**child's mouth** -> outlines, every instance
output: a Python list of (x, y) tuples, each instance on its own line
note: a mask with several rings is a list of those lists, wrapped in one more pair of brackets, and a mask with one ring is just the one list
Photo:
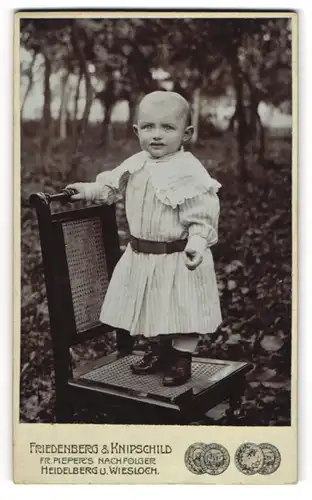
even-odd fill
[(151, 143), (151, 145), (153, 148), (157, 148), (164, 147), (164, 144), (160, 143)]

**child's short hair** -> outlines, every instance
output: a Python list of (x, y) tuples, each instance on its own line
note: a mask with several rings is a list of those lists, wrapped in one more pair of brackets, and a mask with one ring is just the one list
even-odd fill
[(161, 90), (157, 90), (147, 94), (142, 98), (136, 111), (135, 118), (137, 122), (139, 109), (146, 99), (153, 99), (158, 102), (161, 103), (165, 102), (169, 95), (172, 98), (178, 100), (184, 109), (186, 127), (190, 126), (192, 122), (191, 111), (190, 106), (187, 100), (180, 94), (176, 92), (170, 91)]

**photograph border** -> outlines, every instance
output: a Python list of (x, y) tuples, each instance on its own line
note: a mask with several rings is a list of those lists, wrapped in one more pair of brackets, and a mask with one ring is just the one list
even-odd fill
[[(19, 483), (71, 483), (73, 478), (49, 476), (43, 477), (39, 474), (38, 459), (29, 453), (29, 441), (44, 443), (61, 443), (69, 439), (73, 442), (81, 443), (89, 439), (92, 443), (96, 434), (103, 437), (103, 425), (108, 435), (112, 435), (118, 426), (118, 440), (127, 443), (140, 441), (143, 432), (146, 442), (155, 442), (152, 426), (131, 426), (82, 424), (28, 424), (19, 422), (20, 335), (20, 264), (21, 260), (20, 247), (21, 242), (20, 227), (20, 165), (21, 161), (19, 65), (19, 20), (23, 18), (100, 18), (105, 17), (118, 18), (122, 17), (169, 18), (177, 17), (216, 18), (232, 17), (230, 18), (254, 17), (258, 18), (287, 17), (292, 19), (292, 100), (293, 106), (292, 121), (292, 291), (291, 410), (291, 426), (278, 428), (259, 427), (227, 428), (223, 427), (189, 426), (185, 433), (185, 427), (167, 426), (157, 426), (158, 436), (157, 443), (171, 446), (173, 450), (170, 458), (173, 463), (176, 459), (179, 466), (170, 465), (167, 457), (162, 457), (159, 461), (160, 474), (156, 479), (147, 477), (137, 478), (131, 476), (97, 477), (91, 482), (102, 484), (157, 484), (272, 484), (293, 483), (297, 481), (298, 363), (298, 14), (292, 10), (245, 10), (171, 10), (114, 9), (100, 10), (49, 10), (45, 11), (31, 10), (16, 11), (14, 18), (14, 146), (13, 154), (14, 160), (14, 243), (13, 247), (14, 261), (13, 281), (14, 311), (14, 330), (13, 351), (14, 369), (13, 385), (14, 469), (14, 482)], [(270, 476), (250, 475), (242, 475), (233, 464), (235, 452), (243, 442), (259, 443), (268, 442), (277, 445), (282, 457), (280, 469)], [(190, 474), (184, 463), (184, 455), (188, 447), (197, 442), (209, 442), (213, 440), (226, 445), (231, 455), (231, 465), (224, 473), (216, 476)], [(81, 484), (88, 482), (83, 476), (77, 475), (75, 482)]]

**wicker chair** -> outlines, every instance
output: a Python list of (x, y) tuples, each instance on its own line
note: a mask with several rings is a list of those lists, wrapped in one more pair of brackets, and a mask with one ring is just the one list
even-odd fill
[(121, 254), (116, 223), (114, 206), (100, 205), (51, 213), (51, 204), (55, 202), (67, 203), (70, 199), (68, 191), (53, 195), (39, 193), (31, 195), (29, 204), (36, 209), (38, 222), (48, 302), (55, 371), (56, 405), (56, 422), (73, 423), (76, 408), (91, 408), (110, 416), (113, 422), (121, 423), (162, 424), (187, 424), (202, 418), (208, 410), (225, 400), (229, 400), (228, 423), (239, 416), (241, 400), (245, 386), (245, 375), (252, 366), (247, 363), (193, 357), (192, 366), (193, 375), (191, 380), (183, 386), (170, 388), (160, 385), (161, 375), (132, 375), (129, 366), (134, 359), (143, 353), (133, 350), (133, 339), (126, 331), (116, 331), (116, 352), (73, 369), (71, 347), (112, 331), (110, 326), (101, 324), (98, 320), (103, 299), (114, 268)]

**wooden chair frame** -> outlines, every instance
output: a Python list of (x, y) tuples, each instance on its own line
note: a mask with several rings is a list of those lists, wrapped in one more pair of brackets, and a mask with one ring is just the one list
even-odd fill
[(75, 320), (70, 279), (64, 239), (63, 224), (70, 221), (81, 221), (95, 218), (101, 221), (102, 233), (108, 276), (109, 280), (121, 255), (114, 206), (101, 205), (52, 213), (50, 205), (55, 202), (65, 203), (70, 200), (69, 193), (65, 191), (54, 195), (39, 193), (30, 196), (30, 205), (36, 209), (38, 222), (48, 303), (55, 371), (56, 405), (56, 421), (62, 423), (73, 423), (75, 407), (92, 408), (112, 415), (112, 420), (117, 423), (172, 424), (187, 424), (200, 418), (210, 409), (226, 399), (230, 401), (229, 423), (234, 422), (237, 426), (237, 418), (240, 413), (241, 400), (245, 387), (245, 376), (252, 366), (248, 363), (212, 360), (199, 358), (195, 362), (202, 368), (222, 363), (222, 371), (202, 386), (186, 390), (175, 397), (160, 397), (139, 391), (135, 387), (121, 388), (104, 382), (100, 384), (84, 377), (85, 373), (99, 366), (111, 365), (133, 353), (133, 338), (126, 331), (116, 331), (117, 352), (89, 364), (74, 375), (70, 350), (72, 346), (111, 331), (112, 327), (101, 324), (94, 325), (78, 333)]

